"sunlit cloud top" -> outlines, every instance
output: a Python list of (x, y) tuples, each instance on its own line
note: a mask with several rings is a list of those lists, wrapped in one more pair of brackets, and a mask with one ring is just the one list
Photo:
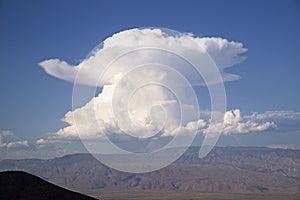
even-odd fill
[[(198, 57), (204, 54), (208, 53), (219, 69), (224, 82), (238, 80), (240, 77), (237, 75), (225, 72), (225, 69), (242, 62), (246, 59), (243, 55), (247, 50), (242, 43), (233, 41), (217, 37), (199, 37), (189, 34), (174, 33), (168, 30), (154, 29), (130, 29), (115, 34), (108, 38), (99, 46), (94, 51), (91, 56), (81, 62), (80, 64), (73, 66), (65, 61), (58, 59), (51, 59), (40, 62), (39, 65), (50, 75), (66, 81), (74, 82), (78, 71), (81, 70), (81, 75), (76, 81), (81, 84), (102, 86), (111, 82), (116, 74), (126, 72), (130, 67), (139, 65), (149, 61), (160, 63), (165, 63), (179, 71), (182, 74), (194, 85), (203, 85), (205, 84), (201, 78), (195, 76), (195, 70), (186, 63), (183, 62), (180, 66), (173, 64), (177, 62), (174, 56), (168, 55), (155, 51), (141, 51), (136, 54), (127, 54), (125, 58), (120, 60), (118, 63), (114, 63), (115, 67), (109, 67), (112, 61), (118, 56), (124, 53), (141, 48), (145, 49), (149, 47), (165, 50), (171, 50), (178, 55), (183, 57), (188, 54), (190, 56)], [(106, 74), (99, 80), (99, 74)]]

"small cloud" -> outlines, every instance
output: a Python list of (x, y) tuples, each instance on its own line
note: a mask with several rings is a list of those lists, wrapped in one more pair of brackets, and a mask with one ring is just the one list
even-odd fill
[(9, 148), (14, 148), (25, 147), (29, 147), (29, 145), (28, 141), (24, 140), (22, 141), (10, 142), (6, 144), (6, 147)]
[(4, 130), (0, 132), (0, 148), (25, 148), (29, 147), (29, 144), (27, 140), (22, 140), (15, 135), (12, 131), (8, 130)]
[(239, 109), (234, 109), (236, 110), (227, 111), (224, 116), (224, 121), (223, 134), (225, 135), (236, 134), (244, 134), (250, 132), (259, 132), (264, 131), (269, 129), (273, 129), (277, 127), (275, 123), (274, 122), (257, 120), (259, 119), (252, 117), (248, 116), (244, 117)]
[(42, 145), (51, 144), (55, 142), (56, 141), (45, 139), (38, 139), (36, 142), (37, 145)]
[(5, 137), (14, 137), (14, 135), (12, 131), (10, 130), (3, 130), (1, 133), (2, 136)]

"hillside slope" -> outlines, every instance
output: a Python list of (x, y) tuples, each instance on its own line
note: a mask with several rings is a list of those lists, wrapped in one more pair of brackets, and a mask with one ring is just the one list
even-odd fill
[(47, 182), (37, 177), (25, 172), (19, 171), (7, 171), (5, 172), (0, 172), (0, 199), (3, 200), (57, 200), (61, 199), (66, 200), (93, 200), (95, 199), (82, 194), (70, 191)]

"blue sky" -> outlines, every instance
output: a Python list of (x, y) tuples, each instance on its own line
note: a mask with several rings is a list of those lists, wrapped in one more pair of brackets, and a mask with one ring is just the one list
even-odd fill
[[(78, 64), (98, 44), (106, 38), (119, 31), (135, 27), (163, 27), (172, 29), (182, 32), (192, 32), (198, 36), (212, 36), (240, 42), (248, 49), (246, 61), (227, 70), (242, 77), (239, 81), (225, 83), (227, 97), (228, 109), (238, 108), (245, 114), (278, 110), (285, 110), (300, 112), (300, 67), (300, 39), (300, 2), (295, 1), (161, 1), (83, 1), (0, 1), (0, 74), (1, 78), (0, 121), (0, 130), (10, 130), (22, 139), (34, 141), (47, 133), (54, 132), (66, 125), (59, 120), (71, 109), (72, 89), (73, 85), (47, 75), (38, 65), (40, 61), (51, 58), (60, 58), (72, 64)], [(300, 139), (294, 132), (291, 140)]]

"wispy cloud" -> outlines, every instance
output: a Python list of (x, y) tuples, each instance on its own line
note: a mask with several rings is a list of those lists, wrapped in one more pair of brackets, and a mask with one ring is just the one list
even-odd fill
[(292, 144), (273, 144), (275, 145), (270, 145), (266, 147), (272, 148), (279, 149), (296, 149), (296, 145)]

